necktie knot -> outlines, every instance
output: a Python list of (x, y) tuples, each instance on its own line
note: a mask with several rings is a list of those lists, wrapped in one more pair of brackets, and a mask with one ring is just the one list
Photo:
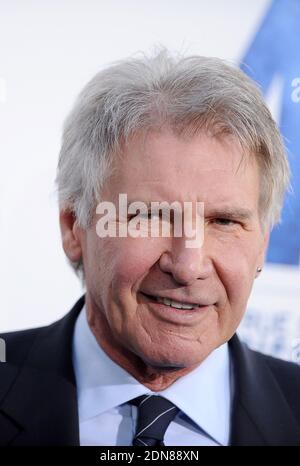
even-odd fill
[(147, 446), (152, 445), (164, 445), (163, 440), (166, 431), (170, 423), (175, 417), (179, 410), (175, 405), (165, 398), (157, 395), (142, 395), (130, 401), (130, 403), (136, 405), (138, 409), (136, 432), (135, 436), (133, 440), (133, 445)]

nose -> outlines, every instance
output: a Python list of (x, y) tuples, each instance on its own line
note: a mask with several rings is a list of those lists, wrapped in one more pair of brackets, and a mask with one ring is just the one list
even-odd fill
[(159, 265), (162, 271), (166, 273), (172, 274), (173, 278), (179, 283), (183, 285), (188, 285), (199, 279), (203, 280), (209, 277), (213, 271), (213, 262), (208, 252), (208, 246), (204, 241), (201, 246), (193, 247), (191, 248), (186, 246), (186, 242), (184, 238), (172, 238), (172, 247), (161, 255), (159, 262)]

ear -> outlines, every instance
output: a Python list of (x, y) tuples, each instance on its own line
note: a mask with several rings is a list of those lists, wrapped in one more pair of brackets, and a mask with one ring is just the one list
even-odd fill
[(74, 213), (68, 210), (61, 210), (59, 216), (60, 227), (63, 247), (65, 253), (69, 259), (73, 262), (77, 262), (81, 260), (82, 256), (82, 243), (81, 230), (78, 225), (77, 220)]
[(265, 261), (265, 257), (269, 243), (270, 235), (270, 230), (268, 229), (264, 234), (262, 242), (261, 249), (258, 256), (257, 263), (257, 267), (263, 268), (264, 263)]

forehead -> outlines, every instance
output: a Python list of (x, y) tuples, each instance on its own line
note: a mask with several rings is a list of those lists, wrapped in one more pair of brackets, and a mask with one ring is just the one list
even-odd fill
[(239, 143), (232, 137), (215, 138), (203, 133), (192, 136), (179, 137), (170, 131), (149, 131), (134, 135), (125, 146), (120, 156), (116, 158), (113, 175), (108, 185), (111, 193), (123, 192), (136, 197), (136, 200), (177, 200), (181, 201), (190, 200), (196, 200), (204, 202), (226, 202), (238, 197), (243, 202), (247, 197), (258, 195), (258, 168), (255, 157), (243, 152)]

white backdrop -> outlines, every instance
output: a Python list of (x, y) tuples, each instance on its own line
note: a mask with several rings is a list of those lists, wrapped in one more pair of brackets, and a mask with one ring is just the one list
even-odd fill
[[(82, 292), (80, 284), (66, 262), (60, 241), (54, 181), (63, 120), (82, 86), (102, 67), (111, 62), (141, 50), (150, 51), (155, 44), (162, 44), (173, 50), (215, 56), (238, 62), (246, 49), (270, 3), (269, 0), (186, 0), (105, 0), (0, 0), (0, 154), (1, 160), (0, 183), (0, 208), (1, 298), (0, 331), (37, 326), (51, 322), (67, 312)], [(266, 351), (270, 350), (258, 328), (266, 329), (275, 324), (270, 319), (283, 311), (291, 318), (281, 327), (288, 337), (280, 354), (290, 359), (293, 345), (300, 335), (299, 313), (300, 309), (300, 273), (297, 267), (281, 267), (273, 265), (266, 268), (256, 283), (250, 300), (247, 324), (241, 332), (250, 343)], [(269, 96), (270, 107), (276, 117), (276, 84)]]

